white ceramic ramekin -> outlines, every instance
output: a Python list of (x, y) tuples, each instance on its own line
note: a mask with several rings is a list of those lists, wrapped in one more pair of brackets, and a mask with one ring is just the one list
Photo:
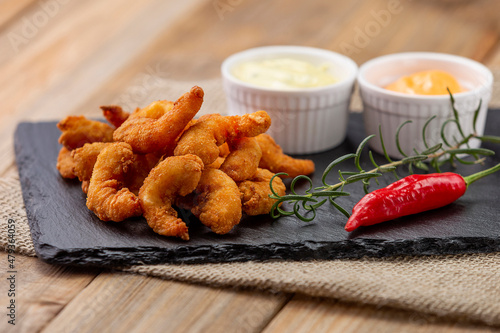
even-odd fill
[[(479, 135), (483, 134), (488, 105), (491, 95), (493, 76), (490, 70), (478, 62), (463, 57), (446, 54), (422, 52), (412, 52), (387, 55), (370, 60), (361, 66), (358, 75), (358, 82), (364, 109), (364, 122), (367, 135), (372, 134), (379, 135), (379, 124), (381, 126), (384, 143), (390, 156), (401, 158), (395, 142), (396, 133), (398, 126), (407, 120), (413, 121), (401, 130), (399, 137), (402, 150), (407, 154), (413, 154), (413, 148), (420, 152), (426, 150), (422, 138), (422, 130), (427, 120), (435, 114), (436, 118), (430, 123), (426, 130), (426, 136), (429, 146), (442, 142), (441, 137), (441, 126), (448, 119), (453, 117), (450, 99), (449, 95), (411, 95), (391, 91), (382, 88), (403, 76), (426, 70), (443, 70), (454, 76), (466, 91), (454, 94), (455, 106), (458, 111), (461, 126), (465, 135), (472, 133), (473, 115), (482, 99), (482, 104), (476, 125), (476, 129)], [(448, 124), (445, 133), (452, 143), (454, 138), (461, 139), (458, 129), (454, 124)], [(382, 148), (379, 139), (372, 139), (369, 145), (376, 151), (382, 154)], [(470, 145), (477, 148), (480, 143), (477, 139)]]
[[(301, 154), (321, 152), (339, 145), (345, 139), (348, 117), (348, 109), (357, 73), (357, 65), (349, 58), (331, 51), (309, 47), (293, 46), (270, 46), (250, 49), (230, 56), (223, 63), (221, 67), (224, 88), (227, 97), (229, 113), (235, 115), (240, 115), (261, 110), (267, 111), (271, 118), (272, 124), (268, 132), (287, 154)], [(242, 62), (278, 58), (284, 57), (291, 58), (309, 62), (316, 66), (329, 64), (329, 71), (338, 81), (331, 85), (314, 88), (304, 88), (281, 90), (261, 87), (241, 81), (233, 76), (232, 69)]]

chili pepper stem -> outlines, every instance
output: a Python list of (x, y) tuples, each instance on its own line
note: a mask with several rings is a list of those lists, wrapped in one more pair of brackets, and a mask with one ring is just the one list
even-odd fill
[(478, 180), (495, 172), (500, 170), (500, 163), (490, 168), (465, 177), (463, 177), (467, 187), (472, 183)]

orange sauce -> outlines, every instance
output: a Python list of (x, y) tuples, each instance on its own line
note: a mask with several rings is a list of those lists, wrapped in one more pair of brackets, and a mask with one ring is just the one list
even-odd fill
[(427, 71), (418, 72), (408, 76), (401, 77), (401, 78), (385, 87), (385, 89), (397, 92), (416, 95), (439, 95), (448, 94), (447, 88), (449, 88), (452, 94), (464, 91), (461, 87), (456, 79), (450, 74), (446, 72), (438, 70), (429, 70)]

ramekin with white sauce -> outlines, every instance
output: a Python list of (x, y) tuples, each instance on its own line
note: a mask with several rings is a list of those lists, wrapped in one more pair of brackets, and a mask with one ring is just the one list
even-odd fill
[(327, 50), (309, 47), (295, 46), (270, 46), (254, 48), (234, 54), (224, 61), (221, 67), (224, 88), (227, 98), (229, 114), (240, 115), (265, 109), (271, 117), (272, 123), (268, 132), (287, 154), (305, 154), (325, 151), (338, 145), (345, 139), (349, 112), (348, 109), (358, 69), (356, 63), (346, 56)]

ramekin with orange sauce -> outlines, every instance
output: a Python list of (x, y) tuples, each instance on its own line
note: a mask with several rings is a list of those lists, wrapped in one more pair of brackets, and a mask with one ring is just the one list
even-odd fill
[[(443, 123), (453, 116), (449, 94), (424, 94), (408, 93), (408, 91), (395, 91), (387, 89), (395, 82), (403, 77), (401, 86), (407, 85), (414, 92), (422, 88), (415, 89), (415, 82), (404, 78), (417, 73), (435, 70), (446, 73), (456, 80), (460, 90), (452, 91), (455, 101), (463, 131), (467, 135), (473, 132), (472, 126), (474, 113), (482, 99), (481, 107), (476, 125), (476, 129), (479, 135), (483, 134), (488, 105), (491, 95), (493, 76), (490, 70), (483, 65), (470, 59), (454, 55), (424, 52), (411, 52), (394, 54), (378, 57), (363, 64), (360, 68), (358, 76), (358, 81), (361, 97), (363, 102), (365, 129), (368, 134), (378, 134), (381, 127), (385, 145), (390, 156), (398, 158), (402, 157), (395, 143), (396, 132), (400, 124), (410, 119), (413, 123), (405, 126), (399, 136), (402, 150), (411, 154), (414, 148), (420, 151), (426, 150), (422, 137), (422, 129), (426, 121), (432, 116), (437, 116), (426, 129), (426, 136), (429, 146), (441, 142), (440, 130)], [(449, 137), (459, 137), (458, 129), (454, 126), (447, 126), (445, 134)], [(372, 139), (369, 144), (376, 152), (383, 153), (380, 140)], [(426, 74), (418, 74), (417, 80), (426, 80)], [(472, 147), (479, 147), (480, 140), (472, 142)]]

